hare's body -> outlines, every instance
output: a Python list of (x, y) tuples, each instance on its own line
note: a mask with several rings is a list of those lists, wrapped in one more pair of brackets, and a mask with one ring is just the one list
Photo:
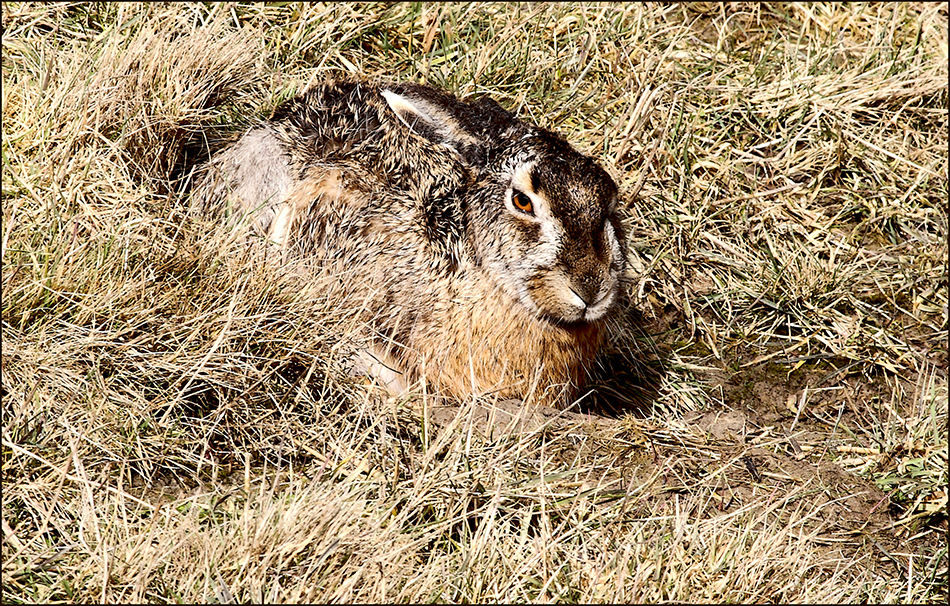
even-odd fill
[(456, 397), (492, 392), (504, 397), (529, 397), (562, 405), (585, 382), (602, 339), (604, 317), (616, 302), (624, 262), (620, 226), (615, 213), (616, 186), (602, 169), (554, 134), (521, 122), (487, 98), (467, 105), (446, 94), (418, 85), (380, 85), (364, 82), (333, 82), (313, 88), (280, 106), (270, 121), (250, 132), (214, 159), (196, 197), (207, 210), (249, 217), (251, 228), (290, 254), (313, 260), (341, 278), (341, 301), (361, 301), (371, 345), (361, 354), (362, 366), (399, 391), (421, 379), (444, 394)]

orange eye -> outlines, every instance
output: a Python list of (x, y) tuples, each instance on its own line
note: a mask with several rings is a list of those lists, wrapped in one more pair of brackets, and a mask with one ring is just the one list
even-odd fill
[(533, 205), (529, 197), (522, 192), (513, 189), (512, 196), (512, 200), (513, 204), (518, 210), (527, 214), (534, 215)]

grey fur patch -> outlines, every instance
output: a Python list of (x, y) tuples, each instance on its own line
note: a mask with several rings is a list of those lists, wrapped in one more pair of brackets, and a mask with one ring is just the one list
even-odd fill
[(295, 181), (291, 159), (271, 127), (267, 126), (249, 131), (232, 146), (212, 161), (205, 179), (196, 191), (195, 206), (203, 213), (221, 213), (235, 217), (250, 217), (252, 228), (261, 235), (266, 234), (283, 201), (287, 196)]

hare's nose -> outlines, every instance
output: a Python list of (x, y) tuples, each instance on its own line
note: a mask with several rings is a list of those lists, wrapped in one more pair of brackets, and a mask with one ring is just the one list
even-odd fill
[(601, 288), (603, 277), (599, 271), (588, 271), (572, 279), (571, 288), (575, 295), (582, 300), (585, 306), (590, 306), (596, 301)]

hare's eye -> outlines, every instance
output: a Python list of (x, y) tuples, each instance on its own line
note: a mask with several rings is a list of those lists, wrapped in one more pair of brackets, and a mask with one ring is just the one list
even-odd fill
[(522, 192), (513, 189), (512, 196), (512, 202), (515, 208), (522, 212), (532, 215), (534, 214), (533, 205), (529, 197)]

